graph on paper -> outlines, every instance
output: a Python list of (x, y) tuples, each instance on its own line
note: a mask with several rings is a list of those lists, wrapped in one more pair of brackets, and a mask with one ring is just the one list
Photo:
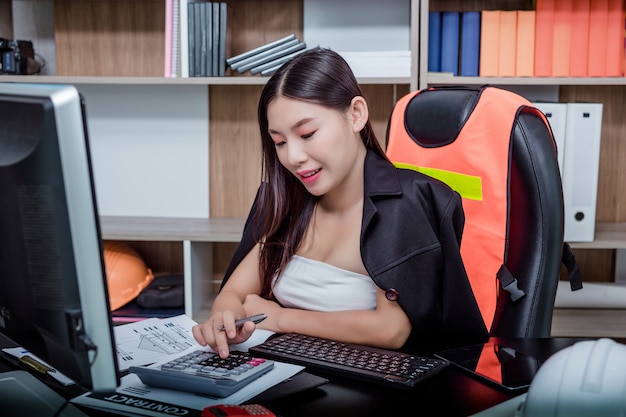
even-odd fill
[(193, 337), (191, 329), (197, 323), (185, 315), (180, 315), (175, 317), (164, 319), (153, 318), (114, 327), (119, 369), (125, 371), (131, 366), (144, 365), (164, 360), (173, 355), (178, 356), (187, 350), (198, 349), (199, 346)]

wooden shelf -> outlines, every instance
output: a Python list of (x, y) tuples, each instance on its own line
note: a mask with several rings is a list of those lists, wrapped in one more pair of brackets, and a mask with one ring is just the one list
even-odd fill
[(551, 337), (626, 337), (626, 309), (588, 308), (554, 308), (551, 332)]
[(576, 258), (585, 281), (623, 283), (626, 276), (626, 230), (626, 206), (620, 192), (623, 188), (626, 169), (625, 158), (626, 153), (625, 128), (623, 113), (626, 94), (626, 77), (466, 77), (428, 71), (428, 12), (433, 11), (488, 10), (515, 10), (533, 8), (530, 4), (521, 0), (506, 1), (500, 0), (482, 0), (475, 2), (467, 2), (456, 0), (420, 1), (418, 71), (418, 89), (434, 86), (472, 86), (493, 85), (508, 89), (522, 95), (531, 101), (576, 102), (603, 103), (601, 148), (595, 219), (596, 223), (595, 238), (590, 242), (568, 242), (576, 251)]
[(240, 242), (245, 221), (245, 218), (217, 218), (203, 219), (142, 217), (124, 216), (101, 216), (100, 221), (103, 238), (109, 240), (163, 241), (227, 242)]
[[(89, 76), (40, 76), (0, 75), (0, 82), (39, 83), (66, 84), (90, 84), (99, 85), (101, 84), (122, 85), (126, 84), (131, 85), (224, 85), (228, 86), (249, 85), (264, 85), (270, 77), (238, 76), (214, 77), (194, 77), (176, 78), (154, 77), (111, 77)], [(360, 84), (386, 85), (403, 84), (410, 84), (411, 80), (410, 77), (369, 77), (359, 79)]]
[(626, 249), (626, 223), (608, 223), (600, 222), (596, 224), (594, 241), (588, 242), (571, 242), (569, 243), (572, 248), (585, 249)]
[(562, 85), (581, 85), (585, 86), (594, 85), (626, 85), (626, 77), (458, 77), (458, 76), (434, 74), (430, 73), (428, 76), (428, 84), (433, 85), (483, 85), (487, 84), (494, 85), (535, 85), (539, 86), (543, 85), (547, 86)]
[[(111, 240), (166, 241), (185, 241), (224, 242), (239, 242), (245, 222), (245, 218), (217, 218), (205, 219), (144, 217), (122, 216), (101, 216), (100, 221), (103, 238)], [(626, 223), (596, 223), (595, 240), (588, 242), (568, 242), (572, 248), (585, 249), (626, 249)]]
[[(96, 174), (113, 181), (132, 183), (145, 190), (155, 190), (173, 200), (170, 181), (146, 183), (141, 173), (152, 167), (139, 158), (116, 162), (120, 166), (135, 170), (137, 176), (116, 177), (111, 159), (103, 159), (103, 150), (115, 155), (118, 149), (136, 151), (145, 141), (145, 160), (162, 160), (164, 156), (192, 167), (185, 149), (200, 149), (194, 154), (207, 156), (208, 171), (198, 189), (207, 190), (208, 209), (192, 216), (202, 217), (211, 213), (212, 218), (187, 218), (183, 212), (175, 218), (142, 216), (139, 210), (102, 210), (101, 226), (103, 239), (132, 241), (150, 255), (150, 262), (184, 272), (195, 299), (185, 307), (195, 313), (211, 295), (210, 287), (221, 278), (234, 246), (240, 240), (246, 215), (259, 182), (260, 156), (255, 144), (258, 137), (257, 102), (260, 91), (269, 78), (244, 74), (222, 77), (163, 78), (164, 20), (164, 0), (26, 0), (0, 2), (0, 34), (37, 40), (38, 50), (46, 59), (49, 73), (62, 75), (0, 75), (0, 82), (75, 84), (86, 92), (94, 146)], [(573, 249), (626, 249), (626, 207), (617, 191), (622, 189), (626, 171), (623, 114), (626, 78), (488, 77), (454, 77), (450, 75), (427, 73), (427, 14), (429, 5), (442, 10), (517, 8), (523, 1), (482, 0), (478, 2), (406, 0), (411, 15), (409, 20), (411, 63), (411, 77), (364, 77), (358, 79), (371, 106), (370, 115), (379, 139), (384, 140), (389, 115), (394, 103), (408, 91), (433, 85), (505, 85), (513, 90), (536, 86), (555, 94), (560, 101), (601, 101), (606, 104), (603, 117), (601, 167), (594, 242), (570, 242)], [(230, 0), (227, 54), (232, 56), (292, 32), (304, 39), (305, 3), (301, 0)], [(615, 267), (612, 254), (591, 252), (585, 267), (599, 277), (612, 278)], [(186, 104), (201, 114), (189, 119), (166, 120), (157, 110), (172, 103), (179, 108)], [(200, 131), (208, 147), (184, 147)], [(146, 138), (138, 134), (160, 123), (168, 127)], [(118, 189), (100, 187), (102, 191), (115, 190), (114, 196), (123, 200)], [(127, 21), (102, 16), (137, 17)], [(368, 25), (375, 26), (379, 18), (375, 16)], [(191, 181), (199, 176), (187, 175)], [(17, 5), (20, 13), (11, 11)]]

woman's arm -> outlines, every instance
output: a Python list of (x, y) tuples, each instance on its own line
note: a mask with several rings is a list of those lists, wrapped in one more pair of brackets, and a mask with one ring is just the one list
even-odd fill
[(349, 343), (358, 343), (385, 348), (394, 349), (402, 347), (411, 333), (411, 325), (409, 319), (397, 302), (390, 301), (386, 298), (383, 290), (378, 287), (376, 295), (377, 307), (373, 310), (351, 310), (331, 312), (313, 311), (281, 307), (276, 302), (264, 299), (256, 295), (250, 295), (245, 299), (244, 306), (246, 315), (265, 313), (268, 317), (261, 323), (257, 327), (280, 333), (294, 332)]
[[(259, 245), (257, 244), (243, 259), (237, 266), (230, 277), (214, 300), (209, 317), (204, 323), (194, 326), (192, 330), (196, 341), (203, 346), (208, 345), (219, 352), (221, 357), (227, 357), (229, 352), (228, 344), (240, 343), (248, 339), (255, 329), (254, 323), (246, 323), (239, 328), (235, 328), (235, 320), (246, 317), (246, 313), (243, 304), (248, 294), (260, 294), (261, 286), (259, 272)], [(220, 325), (224, 325), (225, 330), (217, 330)]]

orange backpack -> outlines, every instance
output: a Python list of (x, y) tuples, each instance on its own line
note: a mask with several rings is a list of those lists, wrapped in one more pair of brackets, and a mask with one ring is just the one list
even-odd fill
[[(509, 294), (513, 303), (525, 295), (506, 265), (510, 207), (510, 180), (512, 137), (521, 110), (542, 121), (554, 145), (554, 157), (556, 162), (556, 146), (546, 116), (523, 97), (506, 90), (488, 86), (479, 88), (451, 87), (432, 88), (409, 93), (397, 102), (390, 117), (387, 134), (387, 156), (397, 167), (414, 169), (441, 180), (457, 191), (462, 197), (466, 220), (461, 246), (461, 253), (470, 282), (487, 328), (491, 328), (496, 310), (500, 284)], [(568, 268), (578, 281), (571, 287), (581, 286), (579, 274), (568, 245), (564, 244), (564, 255), (567, 251)], [(451, 100), (441, 100), (443, 91)]]

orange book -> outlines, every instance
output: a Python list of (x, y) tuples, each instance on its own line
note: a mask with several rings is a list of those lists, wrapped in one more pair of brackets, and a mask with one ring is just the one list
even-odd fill
[(589, 49), (589, 26), (590, 0), (573, 0), (572, 5), (570, 56), (569, 71), (571, 77), (586, 77), (588, 73)]
[(589, 52), (588, 67), (588, 76), (593, 77), (601, 77), (606, 76), (606, 62), (607, 40), (608, 8), (609, 0), (590, 0)]
[(557, 77), (568, 77), (570, 73), (569, 69), (570, 65), (571, 26), (572, 22), (572, 6), (573, 0), (557, 0), (554, 4), (554, 18), (553, 41), (552, 70), (552, 76)]
[(499, 57), (500, 15), (501, 11), (497, 10), (483, 10), (481, 13), (481, 26), (480, 49), (479, 75), (483, 77), (491, 77), (499, 75)]
[(517, 77), (532, 77), (534, 74), (534, 59), (535, 37), (535, 18), (536, 12), (533, 10), (518, 10), (517, 19), (516, 52), (516, 71), (515, 73)]
[(536, 0), (535, 40), (535, 55), (534, 64), (535, 68), (534, 75), (537, 77), (548, 77), (552, 76), (553, 37), (554, 33), (553, 27), (554, 23), (554, 14), (555, 0)]
[(499, 36), (498, 71), (499, 76), (504, 77), (514, 77), (516, 72), (516, 52), (517, 20), (517, 10), (500, 11)]
[(624, 22), (623, 0), (609, 0), (607, 20), (607, 37), (606, 60), (606, 71), (605, 75), (609, 77), (620, 77), (624, 75), (623, 69), (624, 53)]

